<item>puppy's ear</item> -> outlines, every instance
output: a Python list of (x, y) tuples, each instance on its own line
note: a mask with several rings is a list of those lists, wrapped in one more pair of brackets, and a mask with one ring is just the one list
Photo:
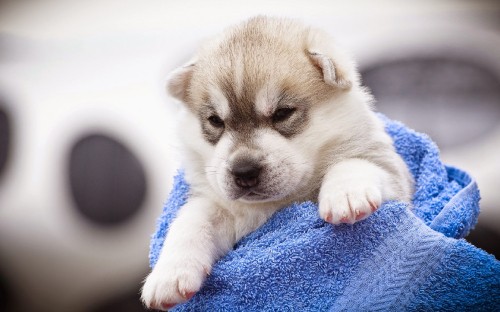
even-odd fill
[(345, 90), (349, 89), (352, 85), (352, 81), (347, 77), (347, 73), (342, 70), (342, 68), (335, 63), (332, 58), (324, 54), (314, 51), (308, 51), (310, 57), (314, 65), (321, 69), (325, 83), (332, 86)]
[(167, 81), (167, 89), (170, 95), (174, 97), (183, 102), (185, 102), (187, 97), (187, 91), (192, 77), (193, 71), (196, 65), (192, 62), (186, 65), (179, 68), (175, 70), (168, 76)]
[(309, 29), (306, 41), (307, 51), (312, 62), (315, 66), (321, 70), (325, 83), (341, 90), (346, 90), (350, 88), (354, 85), (359, 85), (359, 80), (355, 64), (350, 56), (338, 46), (330, 35), (321, 30), (315, 29)]

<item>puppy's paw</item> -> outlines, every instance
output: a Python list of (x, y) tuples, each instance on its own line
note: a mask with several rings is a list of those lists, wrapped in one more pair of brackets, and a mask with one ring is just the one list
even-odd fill
[(333, 224), (347, 223), (352, 224), (368, 217), (380, 206), (382, 197), (379, 189), (371, 186), (358, 186), (356, 187), (338, 188), (334, 189), (329, 192), (324, 192), (320, 194), (319, 203), (319, 213), (322, 219)]
[(169, 309), (178, 304), (186, 301), (190, 299), (199, 291), (209, 271), (201, 265), (196, 264), (191, 261), (181, 261), (175, 262), (169, 261), (165, 261), (161, 263), (158, 263), (151, 273), (147, 277), (143, 286), (141, 298), (145, 306), (152, 309), (165, 310)]
[(365, 219), (378, 209), (382, 201), (382, 191), (380, 187), (370, 179), (360, 179), (355, 176), (353, 177), (345, 176), (332, 183), (325, 183), (321, 188), (319, 199), (319, 213), (321, 218), (326, 221), (333, 224), (347, 223), (352, 224), (358, 221)]

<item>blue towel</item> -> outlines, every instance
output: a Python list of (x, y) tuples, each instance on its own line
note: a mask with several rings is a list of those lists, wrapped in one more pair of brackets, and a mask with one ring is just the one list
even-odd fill
[[(296, 203), (279, 211), (264, 225), (238, 242), (232, 251), (216, 263), (200, 292), (189, 301), (176, 307), (174, 311), (500, 311), (500, 262), (490, 255), (463, 240), (476, 223), (479, 210), (479, 192), (476, 184), (464, 171), (441, 164), (437, 147), (427, 136), (415, 132), (380, 115), (386, 126), (386, 130), (392, 137), (398, 153), (404, 158), (416, 181), (416, 187), (412, 209), (399, 202), (387, 202), (375, 213), (364, 221), (351, 225), (336, 226), (326, 223), (318, 217), (317, 204), (310, 202)], [(190, 189), (180, 172), (175, 178), (173, 189), (157, 224), (157, 232), (153, 234), (150, 249), (150, 266), (154, 266), (158, 258), (169, 223), (186, 200)]]

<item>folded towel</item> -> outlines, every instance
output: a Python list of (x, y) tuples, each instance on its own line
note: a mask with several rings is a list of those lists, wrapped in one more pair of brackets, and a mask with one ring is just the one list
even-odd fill
[[(364, 221), (351, 225), (331, 225), (318, 218), (317, 205), (311, 202), (297, 203), (278, 211), (267, 223), (238, 242), (232, 251), (216, 263), (200, 292), (186, 303), (176, 307), (175, 311), (296, 311), (393, 311), (500, 311), (500, 263), (494, 257), (462, 240), (475, 225), (479, 211), (479, 192), (476, 184), (464, 171), (441, 164), (437, 147), (430, 139), (380, 115), (386, 126), (386, 131), (393, 137), (396, 150), (401, 154), (415, 178), (416, 186), (412, 209), (399, 202), (387, 202), (375, 213)], [(178, 209), (185, 203), (189, 189), (181, 171), (175, 178), (172, 192), (158, 221), (156, 233), (152, 237), (150, 249), (150, 266), (154, 266), (161, 250), (168, 226)]]

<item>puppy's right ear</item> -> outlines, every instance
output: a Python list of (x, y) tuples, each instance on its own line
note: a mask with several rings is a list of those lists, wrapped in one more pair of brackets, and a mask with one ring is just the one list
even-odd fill
[(171, 73), (167, 79), (167, 89), (170, 95), (174, 97), (183, 102), (185, 102), (187, 98), (188, 93), (187, 91), (189, 87), (192, 76), (195, 66), (196, 66), (194, 62), (192, 62), (175, 70)]
[(352, 82), (348, 77), (347, 73), (339, 66), (335, 63), (331, 57), (315, 51), (309, 51), (309, 55), (312, 61), (317, 67), (321, 69), (325, 83), (331, 86), (337, 87), (340, 89), (345, 90), (351, 88)]
[(333, 39), (328, 34), (323, 31), (315, 29), (310, 29), (307, 39), (307, 51), (310, 59), (315, 66), (320, 69), (325, 83), (341, 90), (348, 90), (354, 85), (359, 85), (359, 82), (356, 67), (349, 55), (337, 46)]

